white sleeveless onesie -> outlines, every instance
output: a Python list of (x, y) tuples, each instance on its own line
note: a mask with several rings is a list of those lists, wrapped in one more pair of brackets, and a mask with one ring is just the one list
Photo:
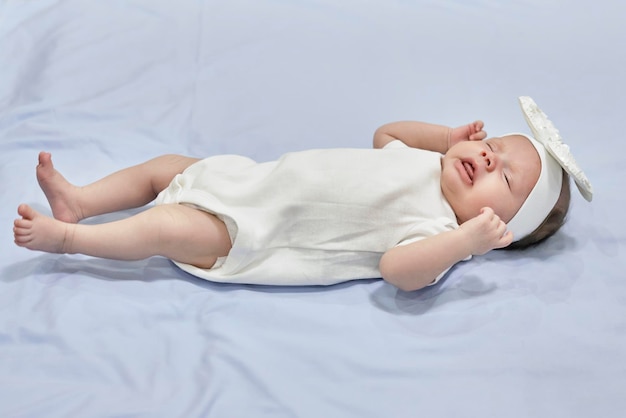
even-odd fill
[(169, 186), (158, 195), (156, 204), (177, 203), (186, 204), (216, 215), (225, 222), (232, 241), (232, 248), (228, 256), (221, 258), (212, 269), (203, 269), (183, 263), (176, 263), (180, 268), (198, 277), (219, 282), (285, 285), (327, 285), (350, 280), (381, 277), (378, 267), (381, 257), (388, 249), (459, 227), (454, 212), (443, 196), (440, 186), (441, 154), (408, 147), (399, 141), (393, 141), (383, 149), (324, 149), (290, 153), (273, 162), (257, 163), (246, 157), (231, 155), (210, 157), (197, 162), (175, 177)]

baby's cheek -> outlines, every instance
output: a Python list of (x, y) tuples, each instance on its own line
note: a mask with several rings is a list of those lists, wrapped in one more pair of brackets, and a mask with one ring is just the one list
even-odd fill
[(501, 201), (497, 209), (498, 210), (494, 209), (494, 210), (500, 219), (505, 223), (511, 222), (511, 220), (521, 207), (521, 202), (520, 204), (503, 201)]

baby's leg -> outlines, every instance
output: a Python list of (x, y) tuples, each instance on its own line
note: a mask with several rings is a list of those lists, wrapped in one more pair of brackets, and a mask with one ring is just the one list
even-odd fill
[(88, 217), (142, 206), (154, 200), (157, 194), (167, 186), (176, 174), (179, 174), (199, 159), (174, 155), (166, 155), (158, 157), (141, 164), (121, 170), (93, 183), (83, 187), (77, 187), (67, 181), (54, 167), (49, 153), (41, 152), (39, 156), (39, 164), (37, 168), (37, 179), (50, 204), (54, 218), (65, 222), (74, 223)]
[(202, 211), (178, 204), (160, 205), (123, 220), (97, 225), (88, 225), (68, 223), (42, 215), (27, 205), (19, 205), (18, 212), (22, 218), (15, 221), (14, 226), (15, 244), (34, 250), (56, 253), (79, 253), (97, 257), (121, 260), (137, 260), (159, 255), (181, 262), (204, 268), (212, 267), (218, 257), (227, 255), (231, 247), (230, 239), (226, 226), (217, 217)]

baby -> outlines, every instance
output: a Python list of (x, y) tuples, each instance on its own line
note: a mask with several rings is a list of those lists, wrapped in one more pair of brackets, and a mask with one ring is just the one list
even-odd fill
[[(381, 126), (374, 134), (374, 149), (337, 149), (313, 150), (287, 154), (276, 161), (260, 164), (242, 156), (226, 155), (201, 160), (169, 154), (117, 172), (82, 188), (72, 185), (54, 168), (49, 153), (40, 152), (37, 179), (51, 206), (53, 218), (42, 215), (26, 204), (20, 204), (14, 226), (15, 244), (31, 249), (55, 253), (76, 253), (121, 260), (136, 260), (158, 255), (169, 258), (187, 272), (206, 279), (223, 282), (286, 285), (330, 284), (354, 279), (380, 277), (404, 290), (415, 290), (437, 282), (455, 263), (497, 248), (531, 245), (551, 235), (561, 226), (569, 203), (569, 174), (574, 174), (578, 187), (590, 201), (591, 188), (550, 122), (530, 98), (519, 98), (535, 139), (520, 133), (487, 139), (481, 120), (454, 129), (420, 122), (396, 122)], [(86, 217), (143, 206), (156, 199), (157, 205), (123, 220), (97, 225), (79, 224)]]

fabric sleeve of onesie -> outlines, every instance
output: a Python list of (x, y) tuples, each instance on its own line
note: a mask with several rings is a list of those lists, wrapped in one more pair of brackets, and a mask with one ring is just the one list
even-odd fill
[[(398, 244), (398, 246), (407, 245), (425, 238), (431, 236), (450, 230), (455, 229), (455, 225), (445, 218), (441, 218), (420, 226), (420, 231), (413, 231), (414, 233), (412, 237), (404, 240)], [(393, 148), (397, 149), (402, 148), (408, 148), (408, 146), (399, 140), (393, 140), (384, 146), (383, 149)], [(428, 286), (431, 286), (439, 282), (451, 268), (451, 267), (446, 269), (431, 282)], [(462, 261), (467, 261), (471, 259), (471, 255), (465, 259)]]
[(402, 148), (408, 148), (408, 145), (397, 139), (395, 139), (386, 144), (382, 149), (392, 149), (397, 148), (395, 149)]

